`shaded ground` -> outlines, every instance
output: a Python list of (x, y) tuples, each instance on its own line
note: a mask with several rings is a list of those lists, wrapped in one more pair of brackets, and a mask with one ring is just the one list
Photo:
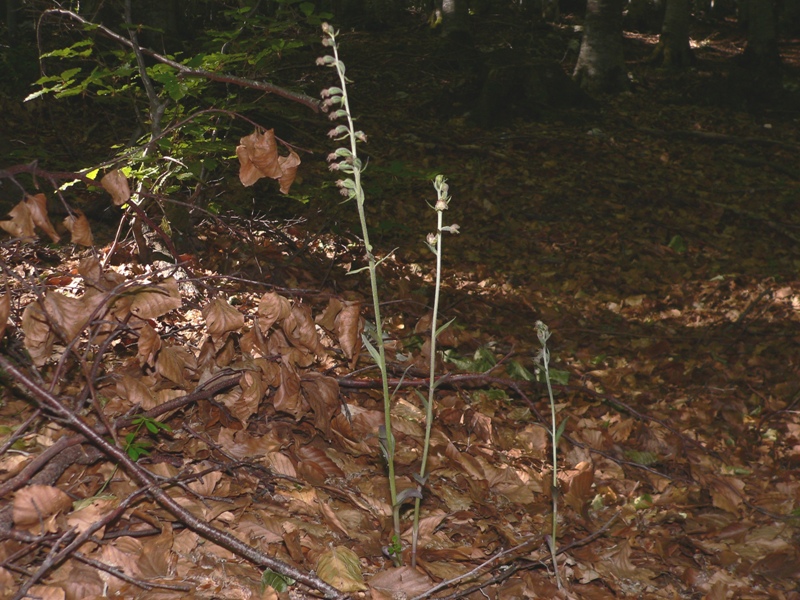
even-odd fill
[[(304, 382), (303, 397), (325, 399), (304, 407), (264, 363), (251, 367), (258, 345), (247, 337), (267, 285), (320, 316), (334, 293), (367, 292), (364, 278), (343, 276), (360, 262), (350, 205), (337, 205), (322, 158), (330, 151), (318, 121), (292, 121), (298, 144), (313, 150), (297, 193), (312, 196), (303, 221), (290, 225), (269, 216), (204, 224), (193, 274), (213, 288), (194, 295), (184, 291), (182, 309), (151, 318), (163, 342), (191, 350), (180, 378), (164, 368), (142, 369), (140, 333), (123, 339), (90, 387), (107, 400), (107, 419), (120, 418), (137, 403), (119, 375), (142, 380), (156, 393), (153, 406), (196, 390), (209, 372), (233, 377), (231, 389), (157, 417), (172, 426), (172, 434), (152, 436), (154, 455), (139, 462), (174, 485), (168, 491), (194, 514), (305, 572), (325, 573), (331, 546), (353, 549), (373, 599), (401, 589), (412, 598), (497, 556), (475, 579), (439, 592), (441, 597), (500, 598), (796, 598), (800, 571), (798, 551), (800, 351), (800, 223), (797, 219), (799, 112), (782, 104), (752, 105), (721, 64), (741, 42), (731, 34), (697, 46), (698, 67), (689, 73), (663, 73), (642, 62), (654, 40), (630, 34), (625, 45), (636, 86), (632, 94), (601, 101), (597, 110), (548, 111), (539, 122), (517, 120), (508, 128), (478, 129), (465, 116), (470, 102), (454, 103), (461, 75), (432, 61), (437, 41), (421, 27), (395, 35), (344, 34), (340, 37), (359, 125), (369, 136), (367, 182), (376, 246), (381, 253), (400, 247), (382, 271), (388, 321), (396, 340), (396, 377), (413, 362), (406, 384), (423, 377), (425, 332), (416, 326), (430, 312), (432, 260), (422, 241), (434, 224), (432, 173), (447, 174), (453, 199), (445, 220), (460, 223), (462, 234), (445, 238), (444, 320), (457, 319), (445, 343), (475, 376), (455, 377), (438, 394), (429, 489), (425, 493), (420, 572), (394, 571), (384, 554), (390, 527), (385, 476), (376, 433), (382, 419), (378, 394), (354, 380), (370, 381), (372, 370), (350, 374), (341, 339), (331, 326), (321, 337), (325, 359), (278, 321), (262, 354)], [(192, 590), (160, 590), (157, 597), (252, 597), (261, 572), (198, 537), (167, 512), (143, 500), (105, 529), (105, 542), (83, 546), (84, 554), (145, 581), (191, 584)], [(544, 536), (550, 533), (549, 409), (544, 386), (511, 378), (515, 363), (534, 371), (537, 319), (549, 325), (559, 422), (568, 419), (561, 443), (560, 566), (566, 589), (557, 588)], [(10, 591), (33, 575), (49, 545), (78, 519), (77, 510), (60, 507), (43, 529), (53, 537), (32, 538), (41, 517), (3, 529), (2, 582)], [(107, 491), (122, 499), (138, 487), (97, 457), (47, 481), (74, 499), (91, 497), (110, 479)], [(396, 398), (400, 487), (411, 487), (420, 456), (422, 414), (415, 393), (403, 387)], [(2, 250), (5, 263), (62, 289), (78, 258), (40, 253), (6, 241)], [(245, 329), (231, 330), (237, 342), (208, 350), (209, 319), (199, 316), (208, 291), (221, 291), (245, 317)], [(64, 431), (38, 422), (19, 453), (4, 453), (4, 492), (29, 455), (52, 446)], [(71, 590), (102, 590), (95, 568), (69, 560), (41, 583)], [(25, 403), (6, 388), (1, 417), (14, 424), (31, 414)], [(156, 593), (107, 576), (122, 596), (154, 598)], [(798, 81), (797, 42), (786, 44), (787, 82)], [(345, 411), (312, 373), (323, 372), (337, 383)], [(77, 374), (58, 393), (78, 398), (84, 385)], [(34, 296), (16, 280), (14, 308), (23, 307)], [(254, 371), (263, 379), (260, 397), (239, 378)], [(352, 569), (331, 567), (341, 588), (353, 582)], [(143, 270), (122, 260), (118, 270), (131, 278)], [(256, 209), (268, 210), (272, 197), (254, 200)], [(308, 75), (325, 87), (331, 72)], [(14, 357), (20, 332), (5, 346)], [(119, 422), (121, 436), (132, 431), (131, 423)], [(108, 513), (98, 506), (89, 521)]]

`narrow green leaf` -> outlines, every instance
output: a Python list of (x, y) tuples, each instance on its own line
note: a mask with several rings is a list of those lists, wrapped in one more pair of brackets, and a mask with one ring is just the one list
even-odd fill
[(555, 439), (555, 444), (557, 445), (558, 444), (563, 433), (565, 429), (567, 422), (569, 419), (569, 417), (565, 417), (559, 425), (556, 432)]
[(442, 325), (437, 329), (435, 333), (436, 337), (437, 337), (446, 329), (457, 319), (454, 318)]
[(377, 349), (373, 345), (369, 339), (365, 334), (362, 334), (362, 340), (368, 351), (376, 364), (380, 365), (381, 363), (380, 355)]

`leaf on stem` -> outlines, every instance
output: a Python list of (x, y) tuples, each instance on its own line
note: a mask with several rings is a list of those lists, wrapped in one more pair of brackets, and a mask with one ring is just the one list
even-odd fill
[(112, 197), (112, 201), (115, 206), (121, 206), (128, 202), (131, 196), (130, 186), (124, 174), (119, 169), (114, 169), (105, 175), (101, 180), (101, 185)]
[(283, 157), (279, 156), (274, 130), (270, 129), (261, 133), (257, 131), (241, 139), (240, 144), (235, 150), (240, 163), (240, 170), (239, 175), (241, 183), (246, 187), (252, 186), (260, 179), (266, 177), (278, 180), (280, 184), (280, 192), (287, 194), (295, 178), (297, 169), (301, 161), (298, 155), (291, 149), (288, 156)]

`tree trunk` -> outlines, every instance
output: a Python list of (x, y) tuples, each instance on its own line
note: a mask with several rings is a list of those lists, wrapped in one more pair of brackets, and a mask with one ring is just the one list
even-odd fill
[(777, 31), (775, 17), (775, 0), (745, 0), (742, 4), (743, 16), (746, 22), (747, 34), (747, 44), (742, 57), (743, 67), (759, 70), (775, 70), (779, 68), (781, 63), (777, 40)]
[(779, 22), (781, 31), (791, 36), (795, 36), (800, 35), (800, 0), (784, 0)]
[(7, 0), (6, 5), (6, 21), (8, 36), (7, 40), (11, 45), (15, 40), (17, 25), (17, 12), (18, 8), (17, 4), (17, 0)]
[(590, 93), (616, 93), (627, 90), (629, 84), (623, 56), (622, 41), (622, 10), (624, 0), (588, 0), (583, 36), (579, 55), (573, 76), (582, 89)]
[(690, 47), (689, 38), (690, 9), (689, 0), (667, 0), (664, 20), (659, 42), (650, 61), (665, 67), (683, 67), (691, 65), (694, 61), (694, 57)]
[(448, 40), (456, 43), (460, 45), (471, 46), (473, 43), (470, 27), (469, 18), (469, 9), (467, 0), (441, 0), (440, 6), (442, 21), (442, 36)]

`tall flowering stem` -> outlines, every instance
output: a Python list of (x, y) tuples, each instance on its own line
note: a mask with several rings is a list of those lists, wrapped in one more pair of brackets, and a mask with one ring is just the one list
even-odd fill
[(558, 590), (562, 588), (557, 558), (558, 510), (558, 497), (559, 493), (558, 476), (558, 458), (557, 449), (566, 421), (562, 421), (561, 426), (557, 428), (557, 420), (556, 409), (549, 368), (550, 354), (547, 344), (551, 334), (547, 325), (538, 320), (535, 324), (537, 336), (542, 348), (537, 355), (537, 362), (541, 365), (546, 383), (549, 397), (551, 414), (551, 423), (550, 432), (552, 444), (552, 483), (551, 487), (552, 507), (552, 514), (551, 533), (548, 543), (552, 558)]
[(340, 147), (328, 156), (329, 168), (347, 176), (337, 182), (340, 192), (350, 200), (355, 200), (360, 222), (370, 280), (375, 323), (375, 334), (374, 345), (365, 335), (363, 342), (381, 371), (384, 412), (384, 423), (380, 436), (381, 447), (387, 464), (390, 496), (393, 516), (393, 537), (388, 552), (397, 566), (402, 562), (401, 532), (399, 511), (402, 500), (398, 501), (397, 486), (395, 472), (395, 442), (391, 422), (391, 395), (389, 391), (388, 376), (377, 280), (377, 262), (370, 241), (365, 211), (365, 197), (361, 180), (363, 165), (357, 154), (357, 143), (367, 141), (366, 134), (355, 129), (355, 122), (349, 104), (345, 64), (339, 58), (336, 36), (338, 32), (325, 22), (322, 26), (323, 36), (322, 42), (333, 54), (317, 58), (317, 64), (335, 68), (341, 87), (332, 87), (322, 91), (323, 109), (328, 111), (331, 120), (343, 119), (347, 123), (338, 125), (327, 134), (333, 139), (349, 141), (349, 147)]
[(459, 233), (459, 226), (455, 224), (443, 227), (443, 214), (450, 202), (449, 187), (444, 176), (438, 175), (434, 181), (434, 187), (437, 193), (437, 200), (434, 206), (437, 216), (437, 228), (435, 233), (429, 233), (426, 242), (430, 250), (434, 253), (436, 260), (433, 313), (432, 316), (430, 354), (428, 397), (423, 400), (426, 411), (426, 425), (423, 452), (419, 473), (415, 478), (419, 486), (420, 494), (415, 499), (412, 535), (412, 567), (416, 567), (420, 510), (422, 496), (421, 491), (425, 486), (428, 476), (427, 466), (433, 419), (433, 408), (436, 385), (435, 373), (437, 340), (438, 336), (450, 323), (445, 324), (441, 328), (437, 328), (441, 284), (442, 262), (442, 232)]

